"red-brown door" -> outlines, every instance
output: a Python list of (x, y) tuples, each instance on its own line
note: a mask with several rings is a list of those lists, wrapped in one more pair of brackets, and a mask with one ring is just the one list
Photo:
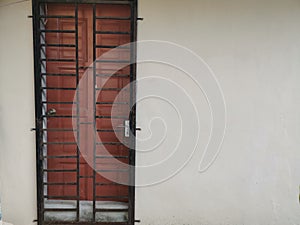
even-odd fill
[[(112, 60), (122, 60), (130, 58), (129, 50), (116, 55), (108, 62), (99, 62), (93, 70), (93, 61), (109, 50), (113, 46), (121, 45), (130, 42), (130, 19), (130, 7), (126, 5), (100, 5), (96, 7), (96, 15), (97, 19), (93, 18), (93, 5), (78, 5), (78, 30), (76, 34), (76, 25), (74, 16), (75, 6), (68, 4), (48, 4), (45, 11), (49, 18), (43, 20), (47, 31), (45, 37), (46, 47), (44, 48), (46, 59), (44, 108), (47, 119), (46, 128), (46, 137), (47, 147), (45, 153), (47, 158), (46, 163), (47, 175), (45, 179), (48, 184), (47, 189), (47, 196), (51, 199), (77, 199), (79, 190), (79, 200), (92, 200), (94, 196), (98, 196), (97, 200), (128, 201), (128, 186), (117, 184), (97, 173), (94, 178), (94, 170), (81, 153), (78, 157), (78, 149), (82, 152), (91, 152), (95, 148), (96, 154), (92, 156), (95, 160), (95, 167), (107, 168), (106, 173), (113, 173), (112, 176), (128, 176), (128, 174), (120, 172), (112, 172), (116, 167), (114, 162), (109, 156), (105, 150), (107, 150), (119, 160), (128, 164), (129, 152), (127, 147), (120, 142), (129, 140), (125, 137), (120, 141), (115, 132), (124, 132), (122, 126), (130, 111), (129, 103), (130, 95), (125, 95), (120, 104), (117, 117), (111, 118), (112, 103), (120, 92), (130, 81), (130, 70), (129, 66), (120, 70), (107, 81), (107, 75), (120, 65)], [(86, 74), (87, 78), (86, 86), (95, 80), (98, 85), (87, 88), (76, 97), (76, 90), (78, 83)], [(95, 114), (88, 113), (84, 115), (83, 110), (90, 108), (90, 101), (96, 91), (93, 103), (95, 108)], [(95, 139), (93, 135), (95, 126), (97, 134), (103, 143), (94, 143)], [(112, 124), (119, 124), (120, 129), (114, 132)], [(92, 89), (100, 86), (105, 82), (104, 88), (100, 91)], [(112, 19), (115, 17), (122, 17), (122, 20)], [(77, 121), (74, 126), (72, 115)], [(94, 26), (98, 33), (94, 34)], [(78, 48), (78, 56), (76, 52), (76, 44)]]

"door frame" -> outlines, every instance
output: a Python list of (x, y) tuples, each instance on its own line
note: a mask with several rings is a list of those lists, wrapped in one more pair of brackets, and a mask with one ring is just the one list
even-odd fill
[[(135, 217), (135, 169), (130, 171), (130, 180), (128, 205), (128, 222), (121, 223), (119, 222), (67, 222), (63, 223), (47, 222), (44, 221), (44, 179), (43, 156), (43, 116), (45, 113), (42, 109), (43, 106), (42, 101), (42, 94), (41, 90), (42, 84), (41, 73), (41, 43), (40, 32), (41, 28), (40, 23), (40, 4), (48, 3), (75, 4), (127, 4), (131, 6), (131, 32), (130, 37), (132, 44), (131, 58), (136, 62), (136, 46), (135, 42), (137, 41), (138, 0), (32, 0), (33, 26), (34, 65), (34, 76), (35, 98), (35, 127), (34, 129), (36, 133), (36, 151), (37, 195), (37, 221), (38, 225), (57, 224), (76, 224), (80, 225), (97, 224), (101, 225), (104, 224), (123, 224), (132, 225), (136, 222)], [(130, 105), (131, 109), (130, 122), (131, 131), (134, 137), (130, 137), (131, 146), (129, 160), (129, 164), (135, 167), (135, 152), (136, 116), (136, 88), (135, 84), (136, 76), (136, 63), (134, 63), (129, 66), (131, 71), (130, 76), (131, 87), (130, 90)]]

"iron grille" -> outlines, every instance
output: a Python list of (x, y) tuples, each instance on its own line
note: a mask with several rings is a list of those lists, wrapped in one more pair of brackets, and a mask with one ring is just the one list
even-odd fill
[[(110, 65), (121, 63), (135, 62), (136, 54), (136, 47), (133, 43), (122, 48), (130, 52), (126, 59), (97, 59), (101, 54), (120, 45), (111, 41), (103, 42), (98, 42), (98, 36), (103, 35), (126, 36), (125, 42), (136, 42), (137, 0), (126, 1), (86, 0), (33, 0), (34, 55), (35, 59), (35, 90), (36, 124), (38, 212), (38, 225), (55, 224), (134, 224), (134, 205), (135, 190), (134, 185), (135, 171), (112, 168), (96, 169), (98, 161), (103, 162), (111, 157), (120, 160), (124, 160), (130, 165), (135, 166), (135, 85), (129, 85), (127, 101), (114, 103), (126, 106), (128, 110), (123, 115), (113, 116), (98, 112), (105, 112), (106, 107), (110, 107), (114, 102), (109, 98), (106, 102), (104, 97), (98, 98), (99, 93), (122, 91), (123, 86), (97, 88), (97, 79), (108, 77), (115, 79), (122, 79), (132, 83), (136, 78), (136, 65), (131, 63), (127, 71), (119, 72), (111, 76), (103, 70), (99, 72), (97, 65), (106, 65), (106, 71)], [(122, 132), (122, 129), (116, 130), (96, 125), (98, 120), (123, 120), (128, 118), (133, 135), (128, 140), (128, 154), (101, 155), (97, 152), (98, 146), (123, 146), (121, 142), (105, 140), (97, 143), (96, 136)], [(77, 88), (85, 70), (90, 70), (92, 75), (92, 86), (93, 118), (82, 120), (80, 112), (82, 99)], [(85, 131), (82, 127), (93, 126), (94, 137), (90, 141), (93, 151), (93, 173), (86, 173), (81, 169), (83, 163), (79, 146)], [(99, 194), (97, 190), (105, 190), (124, 185), (115, 182), (99, 181), (97, 172), (108, 173), (127, 174), (130, 185), (126, 186), (127, 191), (123, 194)], [(125, 21), (128, 25), (128, 30), (119, 29), (107, 29), (101, 25), (101, 21), (114, 21), (114, 25), (119, 21)], [(105, 8), (112, 8), (125, 5), (128, 9), (129, 15), (106, 15)], [(81, 43), (85, 34), (90, 41), (88, 45), (92, 52), (85, 55), (87, 51)], [(88, 193), (86, 197), (82, 197), (82, 180), (88, 180), (86, 192)], [(85, 19), (92, 31), (83, 32), (82, 24)], [(92, 66), (82, 63), (90, 55), (94, 63)], [(66, 14), (53, 12), (61, 7), (69, 9)], [(71, 127), (68, 120), (75, 120), (76, 127)], [(76, 93), (73, 100), (67, 97), (69, 93)], [(83, 13), (89, 14), (88, 19), (82, 17)], [(63, 161), (64, 167), (55, 166)], [(71, 106), (73, 110), (75, 104), (75, 111), (70, 115)], [(68, 178), (75, 177), (72, 181), (64, 178)], [(86, 219), (83, 214), (90, 214)], [(98, 13), (103, 9), (104, 14)], [(104, 215), (116, 215), (110, 217)], [(112, 205), (103, 204), (108, 202)], [(63, 41), (66, 39), (74, 41)], [(60, 179), (56, 177), (64, 177)]]

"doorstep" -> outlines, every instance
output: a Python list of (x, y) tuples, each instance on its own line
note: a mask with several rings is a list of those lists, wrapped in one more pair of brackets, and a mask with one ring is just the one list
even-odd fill
[(13, 224), (1, 221), (0, 220), (0, 225), (13, 225)]

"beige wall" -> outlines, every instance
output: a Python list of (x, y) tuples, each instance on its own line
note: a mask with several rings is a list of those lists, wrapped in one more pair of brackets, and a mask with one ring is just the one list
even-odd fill
[[(161, 184), (137, 189), (137, 219), (141, 219), (143, 225), (166, 224), (194, 224), (217, 225), (224, 224), (265, 225), (300, 224), (300, 209), (298, 200), (300, 180), (300, 138), (300, 109), (299, 105), (300, 99), (300, 33), (299, 29), (300, 13), (300, 2), (296, 0), (230, 0), (226, 1), (214, 0), (196, 0), (176, 1), (140, 0), (139, 9), (139, 17), (144, 17), (144, 21), (139, 23), (139, 40), (155, 39), (171, 41), (190, 48), (205, 60), (214, 71), (224, 92), (228, 114), (228, 122), (226, 136), (221, 153), (211, 168), (206, 173), (197, 173), (198, 166), (205, 142), (201, 139), (195, 155), (187, 166), (176, 176)], [(31, 19), (26, 18), (32, 13), (29, 1), (0, 8), (0, 179), (0, 188), (2, 200), (4, 219), (17, 225), (30, 225), (36, 217), (35, 148), (34, 133), (29, 131), (34, 125), (34, 107), (32, 37)], [(152, 100), (151, 105), (144, 103), (138, 108), (138, 123), (143, 129), (157, 111), (167, 112), (167, 108), (161, 107), (157, 110), (158, 103)], [(146, 77), (155, 67), (139, 65), (140, 77)], [(204, 128), (201, 137), (206, 139), (208, 127), (204, 115), (202, 119)], [(205, 104), (201, 102), (204, 96), (199, 96), (199, 108), (206, 114)], [(143, 164), (147, 159), (138, 154), (138, 163)], [(190, 85), (187, 81), (174, 78), (175, 81), (183, 81), (182, 85)], [(153, 126), (152, 132), (159, 132), (159, 127)], [(143, 94), (143, 89), (138, 89), (139, 96)], [(143, 143), (139, 140), (138, 147), (143, 147)]]
[[(140, 17), (145, 17), (139, 28), (139, 39), (154, 39), (172, 41), (192, 49), (208, 63), (215, 73), (224, 92), (228, 115), (227, 131), (221, 153), (211, 168), (206, 173), (198, 173), (197, 170), (203, 147), (201, 142), (194, 157), (181, 173), (164, 183), (153, 187), (141, 188), (137, 190), (137, 217), (147, 224), (203, 224), (207, 225), (232, 224), (255, 225), (278, 224), (299, 224), (300, 210), (298, 199), (300, 179), (299, 149), (300, 139), (299, 101), (300, 97), (299, 81), (300, 65), (300, 32), (299, 28), (300, 14), (300, 2), (295, 0), (264, 0), (260, 1), (240, 0), (221, 1), (217, 0), (200, 0), (175, 1), (141, 0), (140, 5)], [(149, 109), (143, 104), (139, 109), (139, 116), (146, 111), (155, 111), (154, 107)], [(148, 160), (138, 155), (138, 163)], [(206, 113), (207, 107), (199, 107), (200, 112)], [(139, 123), (144, 123), (145, 118), (139, 117)], [(206, 136), (205, 128), (201, 135)], [(200, 101), (204, 98), (199, 96)]]
[[(30, 128), (34, 127), (34, 100), (33, 77), (33, 62), (32, 31), (31, 20), (26, 17), (31, 14), (31, 5), (29, 1), (4, 7), (0, 7), (0, 27), (1, 31), (0, 42), (0, 133), (0, 185), (3, 216), (6, 221), (16, 224), (25, 225), (33, 224), (33, 221), (36, 217), (36, 193), (35, 170), (35, 136), (34, 132), (30, 132)], [(0, 2), (1, 5), (12, 1)]]

